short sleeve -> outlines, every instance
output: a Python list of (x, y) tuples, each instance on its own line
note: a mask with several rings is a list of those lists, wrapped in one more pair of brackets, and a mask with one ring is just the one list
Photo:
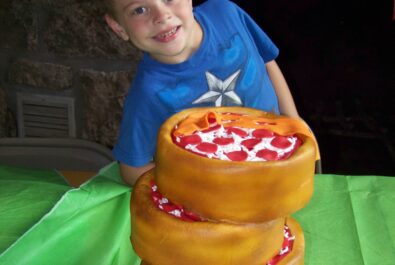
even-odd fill
[(163, 111), (158, 103), (152, 101), (156, 98), (143, 92), (139, 91), (138, 87), (133, 87), (129, 93), (125, 101), (124, 106), (123, 115), (117, 142), (112, 151), (115, 158), (122, 163), (135, 167), (142, 166), (152, 161), (155, 152), (157, 139), (157, 135), (160, 125), (164, 122)]
[(117, 142), (113, 149), (113, 155), (118, 161), (131, 166), (142, 166), (153, 160), (153, 156), (155, 149), (157, 128), (153, 128), (153, 122), (147, 119), (144, 119), (139, 116), (127, 119), (128, 115), (125, 113)]

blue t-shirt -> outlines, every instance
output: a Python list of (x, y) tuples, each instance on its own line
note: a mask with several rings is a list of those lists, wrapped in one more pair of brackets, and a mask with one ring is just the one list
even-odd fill
[(242, 106), (251, 107), (271, 112), (279, 113), (277, 97), (266, 70), (265, 64), (278, 56), (278, 49), (248, 14), (243, 11), (235, 4), (227, 0), (209, 0), (194, 8), (195, 17), (203, 29), (203, 38), (201, 46), (188, 60), (179, 64), (164, 64), (154, 60), (146, 53), (139, 64), (138, 69), (124, 105), (124, 111), (118, 141), (113, 150), (114, 155), (118, 161), (131, 166), (143, 166), (152, 160), (156, 147), (157, 133), (162, 123), (172, 115), (187, 108), (209, 106)]

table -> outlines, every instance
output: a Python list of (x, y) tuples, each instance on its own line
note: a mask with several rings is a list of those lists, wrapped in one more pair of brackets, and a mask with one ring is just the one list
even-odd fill
[[(140, 260), (134, 252), (129, 241), (130, 229), (129, 200), (132, 188), (122, 184), (117, 164), (113, 163), (101, 169), (97, 175), (78, 188), (73, 188), (66, 183), (60, 173), (55, 171), (33, 170), (0, 166), (0, 264), (37, 265), (49, 264), (66, 265), (94, 264), (139, 265)], [(369, 264), (391, 265), (395, 263), (395, 178), (380, 176), (315, 175), (315, 191), (313, 197), (306, 207), (293, 215), (303, 227), (306, 242), (305, 257), (305, 265), (348, 264)]]

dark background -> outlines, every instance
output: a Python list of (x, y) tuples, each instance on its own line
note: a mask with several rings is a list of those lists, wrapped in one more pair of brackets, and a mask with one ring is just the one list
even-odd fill
[[(290, 1), (286, 0), (268, 1), (239, 1), (235, 2), (254, 18), (280, 49), (280, 55), (277, 60), (289, 84), (301, 116), (310, 124), (318, 139), (321, 151), (323, 173), (389, 175), (395, 175), (395, 125), (394, 94), (395, 84), (394, 49), (395, 23), (393, 19), (393, 0), (368, 1), (364, 0), (325, 1), (310, 0)], [(193, 1), (195, 5), (205, 1)]]

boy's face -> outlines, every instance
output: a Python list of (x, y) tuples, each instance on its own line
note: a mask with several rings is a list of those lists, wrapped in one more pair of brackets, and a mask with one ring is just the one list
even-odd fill
[(110, 16), (106, 16), (107, 23), (119, 36), (125, 40), (129, 40), (138, 48), (150, 54), (153, 58), (165, 63), (178, 63), (185, 60), (199, 47), (202, 37), (202, 31), (198, 23), (194, 18), (192, 11), (192, 0), (113, 0), (116, 19), (112, 19)]

